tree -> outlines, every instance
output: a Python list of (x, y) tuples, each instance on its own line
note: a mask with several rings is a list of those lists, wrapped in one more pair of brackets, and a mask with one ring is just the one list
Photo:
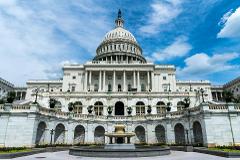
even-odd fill
[(234, 100), (234, 98), (233, 93), (227, 90), (224, 90), (223, 93), (223, 99), (224, 99), (226, 103), (233, 102)]

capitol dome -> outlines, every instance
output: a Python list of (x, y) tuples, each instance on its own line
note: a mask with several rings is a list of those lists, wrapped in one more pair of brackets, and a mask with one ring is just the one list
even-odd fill
[(125, 29), (124, 28), (124, 21), (121, 15), (121, 11), (119, 10), (117, 19), (115, 21), (116, 27), (105, 35), (103, 40), (96, 50), (96, 55), (93, 60), (93, 62), (98, 63), (102, 62), (115, 63), (146, 63), (145, 59), (142, 55), (142, 50), (141, 48), (138, 44), (136, 39), (135, 38), (132, 34), (132, 33)]

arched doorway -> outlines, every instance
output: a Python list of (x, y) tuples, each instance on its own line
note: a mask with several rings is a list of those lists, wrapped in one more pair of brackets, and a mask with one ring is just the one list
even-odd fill
[(157, 139), (157, 143), (166, 143), (165, 130), (165, 128), (161, 125), (157, 125), (155, 129), (156, 139)]
[(94, 135), (94, 142), (97, 144), (104, 144), (105, 142), (105, 137), (104, 133), (105, 135), (105, 131), (104, 127), (100, 126), (99, 126), (95, 128)]
[(64, 125), (60, 123), (60, 124), (57, 125), (55, 129), (54, 142), (56, 144), (63, 144), (65, 141), (65, 126)]
[(82, 125), (78, 125), (78, 127), (77, 125), (74, 131), (74, 144), (83, 144), (85, 139), (85, 129)]
[(178, 123), (179, 124), (176, 124), (174, 128), (175, 136), (175, 143), (178, 144), (182, 145), (185, 144), (185, 139), (184, 126), (182, 124)]
[(45, 122), (41, 122), (38, 124), (36, 137), (35, 144), (39, 145), (37, 144), (44, 144), (45, 142), (46, 128), (46, 123)]
[(115, 115), (124, 115), (124, 106), (123, 102), (119, 101), (117, 103), (116, 101), (115, 108)]
[(137, 139), (136, 138), (137, 142), (138, 143), (145, 143), (146, 141), (145, 130), (143, 126), (138, 126), (135, 128), (135, 132)]
[(203, 145), (203, 137), (201, 124), (197, 121), (196, 120), (193, 124), (193, 129), (194, 143), (198, 145)]

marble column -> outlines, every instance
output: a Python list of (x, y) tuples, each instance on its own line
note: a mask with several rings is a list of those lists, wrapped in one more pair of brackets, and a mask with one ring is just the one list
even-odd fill
[(103, 74), (103, 92), (105, 92), (105, 87), (106, 81), (105, 83), (106, 79), (106, 71), (104, 69)]
[(88, 90), (87, 85), (88, 87), (87, 82), (88, 84), (88, 78), (87, 80), (88, 76), (88, 71), (85, 71), (85, 84), (84, 82), (85, 86), (85, 89), (83, 89), (87, 92)]
[(147, 88), (148, 92), (150, 88), (150, 80), (149, 71), (147, 71)]
[(136, 76), (135, 78), (136, 74), (134, 70), (133, 75), (133, 88), (136, 88)]
[(99, 71), (99, 87), (98, 91), (101, 91), (102, 89), (102, 73), (103, 72)]
[(89, 71), (89, 87), (91, 91), (91, 83), (92, 77), (91, 79), (92, 75), (92, 71)]
[(153, 92), (154, 88), (154, 74), (152, 70), (151, 75), (151, 89)]
[(123, 90), (125, 93), (126, 89), (126, 73), (124, 69), (123, 74)]
[(139, 71), (137, 71), (137, 90), (139, 93), (140, 89), (140, 78)]
[(115, 89), (115, 81), (116, 83), (115, 77), (116, 79), (116, 73), (114, 69), (113, 74), (113, 84), (112, 89), (113, 87), (113, 92), (117, 91)]

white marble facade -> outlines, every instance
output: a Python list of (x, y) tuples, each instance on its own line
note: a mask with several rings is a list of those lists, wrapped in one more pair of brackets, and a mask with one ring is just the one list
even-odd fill
[[(239, 133), (240, 129), (239, 125), (240, 119), (239, 113), (240, 107), (233, 105), (217, 105), (209, 104), (212, 102), (211, 85), (209, 81), (202, 80), (198, 81), (181, 81), (176, 79), (176, 68), (172, 65), (157, 65), (146, 61), (143, 55), (141, 48), (132, 34), (124, 28), (124, 21), (121, 16), (120, 11), (115, 22), (116, 28), (107, 33), (96, 51), (96, 55), (91, 62), (83, 64), (72, 64), (63, 66), (63, 76), (62, 80), (31, 80), (27, 82), (27, 87), (26, 102), (34, 101), (36, 97), (35, 89), (38, 89), (37, 101), (39, 106), (28, 104), (17, 106), (13, 106), (6, 104), (0, 107), (0, 146), (33, 146), (37, 144), (49, 144), (51, 137), (50, 131), (53, 130), (53, 143), (64, 143), (68, 144), (85, 143), (108, 143), (104, 136), (104, 132), (113, 132), (115, 124), (121, 123), (126, 125), (126, 130), (131, 132), (134, 131), (137, 135), (131, 139), (132, 143), (173, 143), (184, 144), (189, 143), (193, 144), (200, 143), (206, 146), (215, 145), (230, 145), (234, 143), (240, 143)], [(54, 97), (58, 102), (58, 110), (53, 110), (49, 109), (49, 99)], [(182, 100), (188, 97), (190, 98), (190, 108), (186, 110), (183, 109)], [(69, 114), (68, 105), (71, 101), (75, 103), (73, 112)], [(166, 103), (171, 102), (171, 112), (166, 112)], [(90, 104), (94, 106), (93, 113), (89, 114), (87, 108)], [(109, 106), (113, 106), (113, 112), (109, 116), (107, 109)], [(132, 107), (132, 113), (130, 117), (127, 112), (127, 107)], [(147, 113), (147, 109), (150, 104), (152, 110), (151, 114)], [(208, 104), (202, 102), (208, 102)]]

